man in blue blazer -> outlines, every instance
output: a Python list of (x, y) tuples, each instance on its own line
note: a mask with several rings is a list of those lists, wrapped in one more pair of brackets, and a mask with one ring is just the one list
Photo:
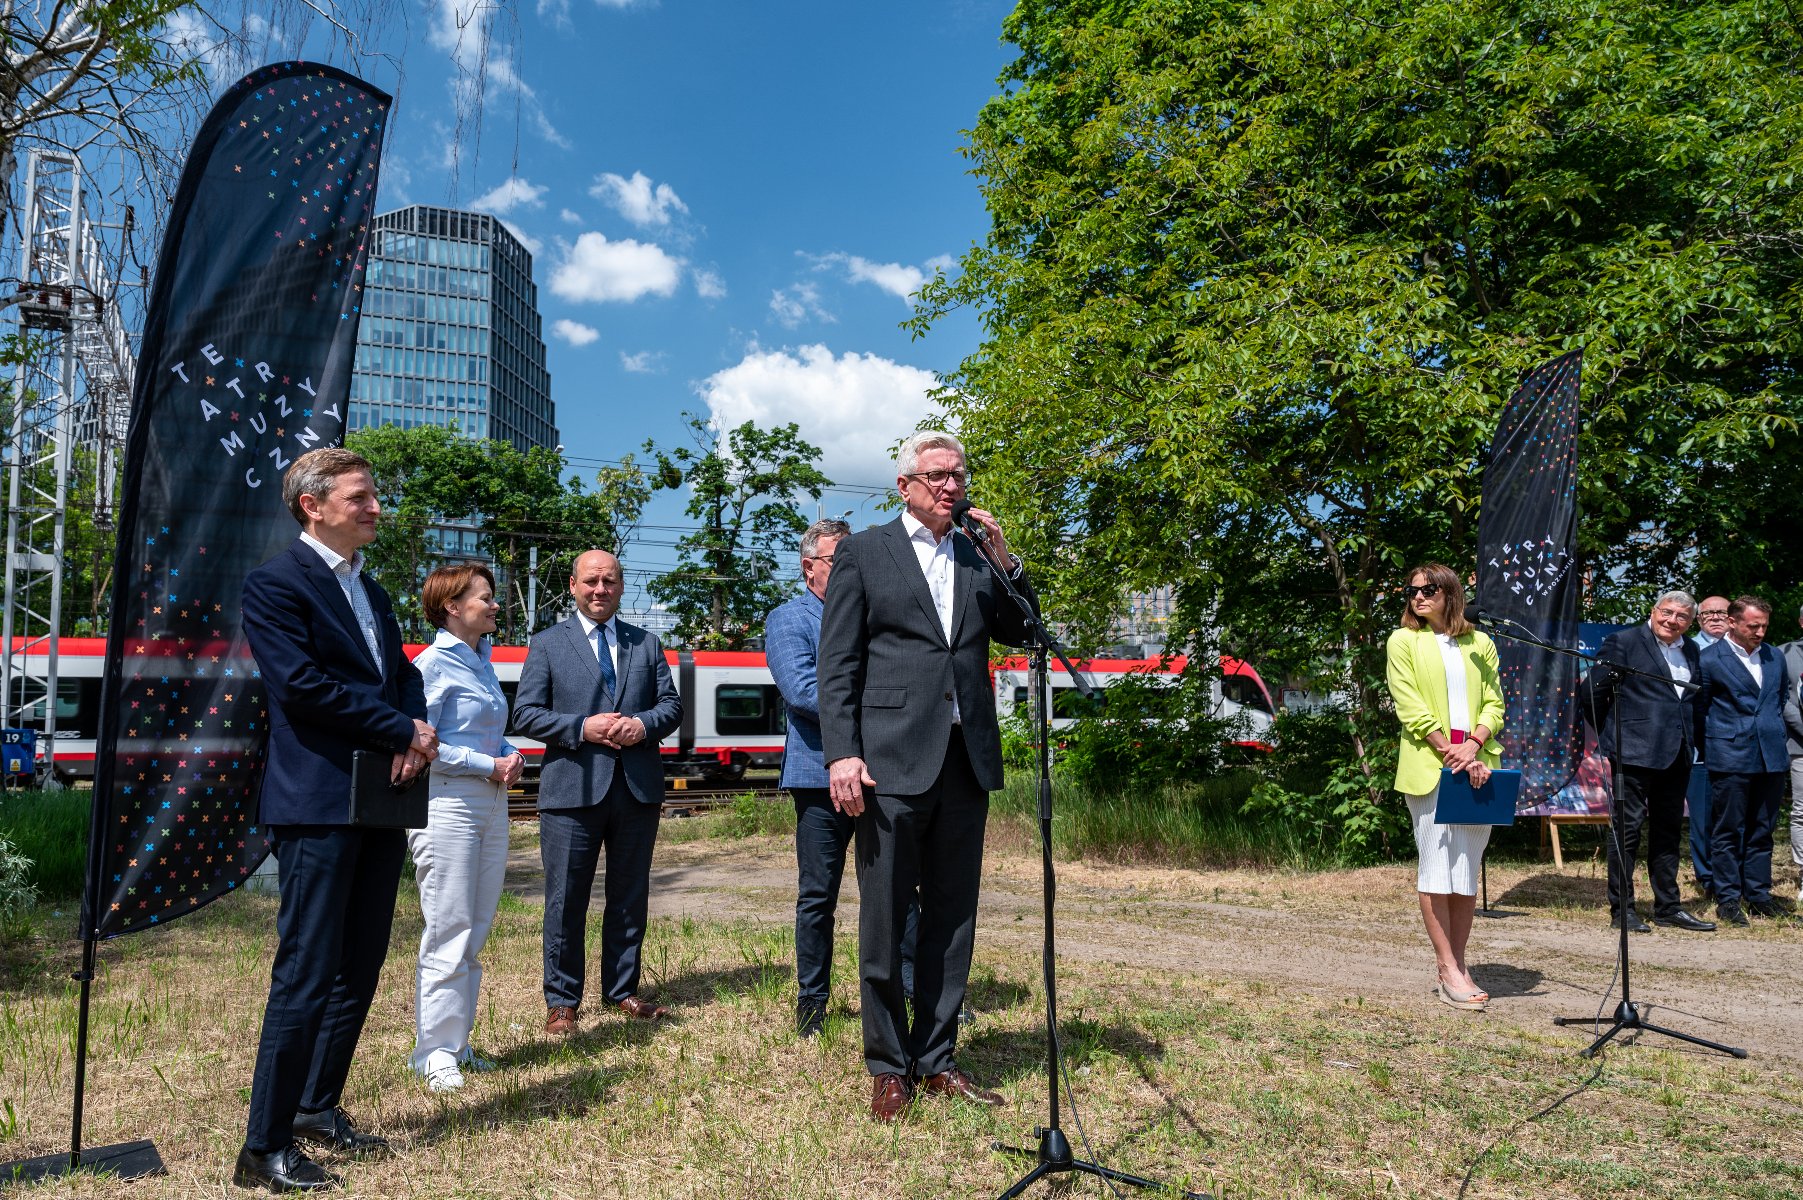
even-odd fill
[[(1608, 889), (1613, 921), (1637, 932), (1651, 932), (1633, 906), (1633, 876), (1643, 829), (1647, 834), (1649, 875), (1654, 895), (1654, 922), (1659, 925), (1694, 931), (1712, 931), (1716, 926), (1681, 909), (1677, 874), (1684, 802), (1693, 764), (1697, 692), (1677, 685), (1693, 683), (1699, 673), (1699, 650), (1684, 634), (1692, 622), (1695, 604), (1688, 592), (1670, 591), (1658, 596), (1647, 622), (1616, 631), (1602, 643), (1596, 664), (1588, 671), (1581, 689), (1581, 709), (1597, 731), (1602, 753), (1620, 767), (1621, 795), (1615, 800), (1609, 849)], [(1646, 673), (1637, 675), (1614, 670), (1619, 666)], [(1618, 715), (1622, 740), (1615, 744)]]
[(795, 916), (798, 1033), (806, 1039), (821, 1032), (829, 998), (836, 907), (847, 849), (855, 828), (855, 818), (837, 807), (830, 798), (819, 723), (817, 657), (823, 602), (837, 544), (852, 531), (843, 520), (825, 519), (811, 525), (801, 538), (800, 551), (804, 590), (768, 614), (765, 624), (765, 650), (772, 677), (786, 704), (787, 731), (780, 785), (790, 791), (795, 806), (798, 889)]
[(339, 1182), (299, 1150), (297, 1137), (358, 1157), (387, 1152), (385, 1139), (356, 1130), (340, 1106), (343, 1088), (385, 957), (405, 847), (404, 830), (350, 825), (351, 768), (354, 751), (369, 750), (393, 756), (390, 771), (397, 781), (410, 780), (438, 753), (420, 674), (403, 654), (400, 631), (385, 591), (362, 573), (361, 547), (374, 540), (380, 509), (369, 464), (342, 448), (321, 448), (297, 457), (283, 479), (284, 500), (304, 530), (293, 546), (247, 575), (242, 595), (243, 625), (268, 699), (270, 731), (260, 799), (260, 819), (271, 835), (279, 870), (278, 940), (251, 1090), (247, 1134), (234, 1171), (234, 1183), (280, 1192), (318, 1190)]
[(1783, 707), (1792, 683), (1782, 653), (1764, 643), (1772, 607), (1758, 597), (1742, 596), (1732, 602), (1727, 636), (1704, 649), (1700, 656), (1698, 724), (1711, 781), (1711, 862), (1719, 916), (1732, 925), (1748, 925), (1744, 910), (1766, 918), (1786, 915), (1771, 897), (1773, 834), (1788, 761)]
[(512, 729), (545, 744), (538, 793), (541, 856), (545, 870), (544, 977), (548, 1035), (574, 1034), (584, 991), (586, 918), (600, 854), (606, 854), (600, 975), (604, 999), (634, 1018), (655, 1019), (668, 1015), (668, 1008), (638, 995), (641, 947), (648, 918), (649, 875), (663, 798), (663, 772), (658, 743), (681, 724), (681, 702), (657, 637), (616, 617), (624, 589), (621, 563), (607, 551), (595, 549), (578, 557), (569, 580), (576, 613), (532, 637), (516, 694)]

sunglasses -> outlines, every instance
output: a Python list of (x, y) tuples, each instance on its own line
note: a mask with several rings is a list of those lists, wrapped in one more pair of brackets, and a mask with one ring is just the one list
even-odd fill
[(1441, 590), (1440, 585), (1431, 583), (1424, 585), (1407, 585), (1402, 589), (1405, 601), (1411, 600), (1418, 595), (1431, 598), (1437, 595)]

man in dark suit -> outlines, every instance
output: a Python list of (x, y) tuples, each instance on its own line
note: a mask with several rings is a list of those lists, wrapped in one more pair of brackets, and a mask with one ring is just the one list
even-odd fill
[(386, 1140), (357, 1130), (340, 1107), (343, 1088), (386, 953), (405, 845), (404, 830), (350, 825), (351, 768), (354, 751), (371, 750), (392, 755), (391, 776), (410, 781), (438, 752), (419, 673), (404, 656), (400, 632), (387, 593), (363, 575), (360, 548), (374, 539), (380, 510), (369, 464), (351, 451), (324, 447), (296, 458), (283, 480), (284, 499), (304, 530), (292, 547), (249, 574), (243, 588), (244, 629), (268, 697), (270, 733), (260, 799), (260, 819), (270, 832), (279, 869), (278, 941), (252, 1085), (246, 1138), (234, 1171), (234, 1183), (276, 1191), (317, 1190), (339, 1182), (300, 1151), (296, 1138), (360, 1157), (387, 1152)]
[(1732, 602), (1727, 636), (1704, 649), (1700, 656), (1698, 724), (1711, 781), (1712, 836), (1710, 857), (1719, 917), (1732, 925), (1748, 925), (1747, 912), (1772, 919), (1786, 915), (1771, 897), (1773, 834), (1788, 761), (1783, 706), (1792, 682), (1783, 655), (1764, 642), (1772, 606), (1758, 597), (1742, 596)]
[[(996, 1105), (1003, 1097), (979, 1087), (955, 1062), (956, 1032), (970, 965), (989, 795), (1003, 783), (1000, 737), (988, 669), (990, 639), (1018, 645), (1029, 638), (1024, 618), (977, 556), (989, 552), (1030, 599), (1032, 593), (993, 516), (976, 508), (969, 512), (987, 534), (987, 552), (952, 530), (951, 510), (964, 495), (967, 478), (962, 445), (947, 433), (922, 433), (903, 442), (896, 481), (906, 511), (893, 522), (852, 535), (838, 544), (824, 608), (819, 661), (820, 719), (832, 801), (858, 818), (856, 859), (859, 868), (861, 1008), (866, 1066), (874, 1078), (870, 1114), (883, 1122), (898, 1119), (912, 1098), (916, 1080), (928, 1091)], [(906, 1017), (899, 967), (903, 916), (918, 887), (919, 905), (912, 1023)]]
[(663, 798), (663, 773), (658, 743), (681, 723), (681, 704), (658, 638), (615, 616), (624, 590), (622, 568), (614, 555), (597, 548), (578, 557), (569, 582), (576, 610), (572, 616), (532, 637), (516, 692), (513, 731), (544, 742), (538, 797), (541, 855), (545, 870), (544, 975), (548, 1035), (565, 1036), (575, 1033), (584, 990), (586, 917), (600, 854), (606, 854), (600, 974), (605, 1001), (634, 1018), (655, 1019), (668, 1015), (668, 1008), (638, 995), (641, 948), (648, 916), (649, 875)]
[[(1685, 636), (1696, 607), (1690, 594), (1671, 590), (1658, 598), (1646, 623), (1615, 632), (1606, 639), (1582, 686), (1581, 708), (1596, 729), (1603, 755), (1620, 764), (1621, 792), (1612, 815), (1615, 827), (1609, 840), (1609, 895), (1613, 921), (1637, 932), (1651, 932), (1633, 907), (1633, 875), (1643, 829), (1647, 833), (1649, 874), (1655, 899), (1655, 924), (1693, 931), (1712, 931), (1716, 926), (1681, 909), (1677, 878), (1683, 807), (1694, 755), (1696, 693), (1675, 685), (1697, 680), (1699, 651)], [(1656, 675), (1657, 679), (1612, 670), (1617, 665)], [(1615, 745), (1616, 714), (1620, 720), (1621, 745)]]

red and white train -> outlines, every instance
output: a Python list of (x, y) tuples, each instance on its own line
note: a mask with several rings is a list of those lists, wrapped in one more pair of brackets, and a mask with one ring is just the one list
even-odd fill
[[(761, 652), (665, 652), (685, 707), (682, 725), (661, 744), (667, 778), (726, 784), (743, 776), (749, 768), (774, 768), (781, 763), (786, 733), (785, 710)], [(49, 752), (58, 779), (66, 784), (93, 778), (105, 639), (62, 638), (59, 648), (55, 746), (38, 745), (39, 762)], [(1256, 671), (1247, 663), (1223, 656), (1215, 694), (1222, 715), (1246, 714), (1248, 733), (1243, 744), (1264, 748), (1274, 711), (1271, 695)], [(1185, 668), (1184, 658), (1160, 659), (1094, 659), (1076, 664), (1097, 684), (1106, 686), (1132, 673), (1175, 676)], [(1012, 658), (994, 662), (991, 673), (999, 711), (1005, 714), (1026, 702), (1029, 684), (1026, 659)], [(524, 647), (500, 646), (494, 650), (493, 664), (511, 703), (526, 652)], [(1067, 673), (1057, 668), (1050, 675), (1053, 726), (1064, 727), (1075, 717), (1067, 697), (1077, 695)], [(19, 670), (42, 677), (42, 665), (25, 661), (44, 650), (19, 647), (23, 652), (15, 662), (14, 688), (21, 687)], [(514, 739), (534, 764), (543, 746), (525, 739)], [(408, 646), (410, 658), (424, 646)]]

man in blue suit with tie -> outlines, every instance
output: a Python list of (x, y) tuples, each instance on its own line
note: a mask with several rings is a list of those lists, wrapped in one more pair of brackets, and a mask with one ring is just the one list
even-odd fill
[(823, 602), (837, 544), (852, 531), (843, 520), (825, 519), (812, 524), (801, 537), (800, 552), (804, 589), (766, 616), (765, 646), (768, 665), (787, 708), (787, 731), (780, 785), (791, 792), (797, 815), (796, 844), (798, 887), (795, 920), (798, 1033), (806, 1039), (821, 1032), (829, 998), (836, 907), (847, 849), (855, 828), (855, 817), (836, 806), (830, 798), (819, 723), (817, 658)]
[(658, 743), (681, 724), (681, 703), (657, 637), (616, 617), (624, 589), (622, 568), (615, 555), (595, 548), (577, 558), (569, 582), (576, 613), (532, 637), (516, 694), (513, 731), (544, 742), (538, 797), (541, 855), (545, 871), (544, 976), (548, 1034), (567, 1037), (575, 1032), (584, 991), (586, 916), (600, 854), (606, 854), (600, 975), (605, 1001), (633, 1018), (655, 1019), (668, 1015), (668, 1008), (638, 995), (641, 947), (648, 918), (649, 875), (663, 798), (663, 773)]
[(279, 870), (278, 941), (250, 1096), (247, 1134), (233, 1174), (235, 1184), (279, 1192), (319, 1190), (340, 1182), (300, 1151), (297, 1138), (357, 1157), (387, 1152), (386, 1140), (357, 1130), (339, 1105), (345, 1082), (385, 957), (405, 847), (405, 831), (350, 824), (351, 769), (354, 752), (365, 749), (392, 756), (391, 778), (411, 780), (438, 752), (419, 673), (403, 654), (401, 634), (385, 591), (363, 575), (360, 548), (374, 540), (380, 508), (368, 462), (342, 448), (321, 448), (297, 457), (283, 479), (284, 500), (304, 531), (288, 549), (249, 574), (242, 589), (243, 626), (268, 698), (270, 734), (260, 797), (260, 819), (271, 835)]
[(1769, 602), (1744, 595), (1730, 604), (1727, 635), (1704, 649), (1699, 659), (1698, 731), (1711, 781), (1711, 864), (1720, 918), (1732, 925), (1747, 926), (1746, 912), (1771, 919), (1786, 915), (1771, 897), (1773, 834), (1788, 761), (1783, 707), (1792, 682), (1783, 655), (1764, 642), (1772, 611)]

